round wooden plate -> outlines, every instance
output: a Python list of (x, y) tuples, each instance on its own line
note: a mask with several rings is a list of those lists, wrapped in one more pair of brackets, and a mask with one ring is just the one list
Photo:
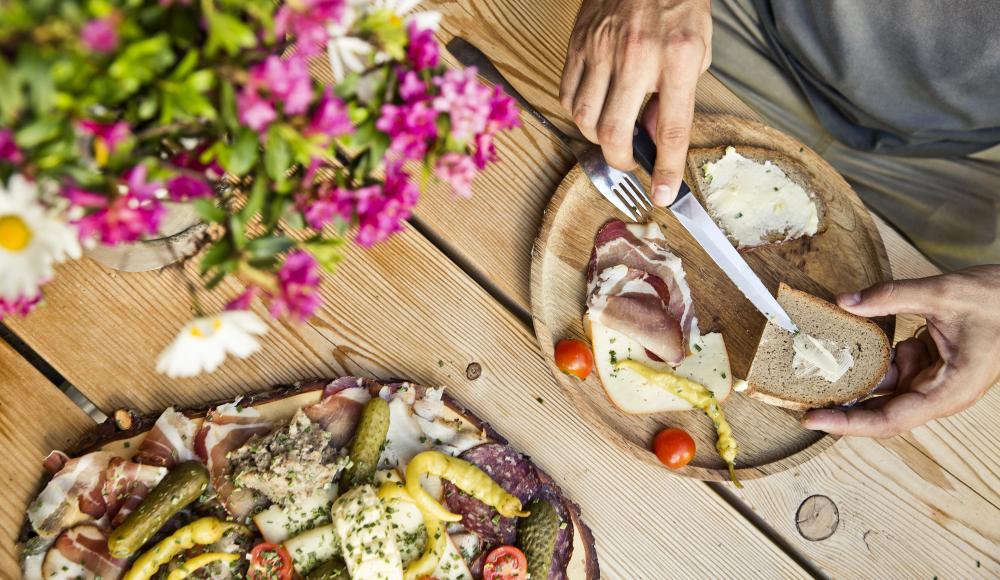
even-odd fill
[[(623, 217), (593, 187), (578, 165), (567, 174), (550, 201), (532, 251), (531, 302), (536, 337), (554, 375), (585, 418), (598, 430), (642, 460), (661, 465), (648, 447), (654, 433), (665, 426), (681, 426), (694, 437), (698, 450), (692, 463), (676, 473), (704, 480), (729, 480), (725, 465), (715, 452), (715, 430), (704, 413), (691, 411), (637, 416), (622, 413), (608, 401), (596, 375), (582, 381), (559, 372), (553, 361), (554, 342), (567, 337), (586, 338), (580, 317), (584, 314), (585, 272), (596, 232), (606, 221)], [(799, 161), (809, 173), (827, 206), (828, 229), (812, 238), (757, 249), (743, 254), (749, 264), (773, 293), (782, 280), (791, 286), (830, 300), (835, 293), (855, 290), (892, 277), (884, 245), (867, 209), (844, 179), (818, 155), (794, 139), (759, 123), (727, 115), (696, 115), (693, 130), (691, 148), (741, 145), (768, 148)], [(660, 224), (671, 247), (683, 262), (703, 332), (722, 331), (729, 351), (734, 376), (745, 378), (765, 321), (668, 211), (656, 210), (651, 218)], [(801, 428), (798, 413), (760, 403), (735, 392), (723, 405), (739, 446), (737, 473), (741, 479), (751, 479), (782, 471), (818, 455), (835, 441), (831, 436)], [(891, 338), (893, 319), (879, 321)], [(648, 175), (640, 175), (643, 185), (649, 190)]]

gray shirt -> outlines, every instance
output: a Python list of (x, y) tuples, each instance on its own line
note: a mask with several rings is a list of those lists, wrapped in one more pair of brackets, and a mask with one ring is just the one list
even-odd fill
[(843, 143), (858, 149), (898, 155), (949, 157), (968, 155), (1000, 143), (1000, 2), (987, 0), (754, 0), (767, 40), (781, 65), (795, 78), (825, 127)]

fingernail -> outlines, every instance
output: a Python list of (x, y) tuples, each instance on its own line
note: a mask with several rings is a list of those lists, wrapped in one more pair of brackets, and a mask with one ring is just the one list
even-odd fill
[(855, 306), (861, 302), (861, 297), (860, 292), (853, 292), (840, 295), (837, 300), (839, 305), (848, 307)]
[(825, 421), (823, 417), (825, 410), (821, 410), (817, 411), (808, 411), (800, 421), (801, 426), (807, 429), (816, 431), (825, 429), (824, 427), (828, 426), (829, 421)]
[(667, 185), (659, 185), (654, 190), (653, 200), (656, 205), (661, 206), (669, 205), (675, 198), (677, 189)]

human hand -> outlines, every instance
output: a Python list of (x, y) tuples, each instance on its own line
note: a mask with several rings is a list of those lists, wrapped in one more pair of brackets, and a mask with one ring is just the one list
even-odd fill
[(836, 434), (884, 438), (908, 431), (931, 420), (958, 413), (978, 401), (1000, 378), (1000, 358), (996, 352), (997, 339), (1000, 335), (1000, 309), (997, 304), (1000, 293), (1000, 264), (972, 268), (929, 278), (896, 281), (879, 284), (861, 292), (838, 296), (838, 304), (847, 311), (866, 317), (905, 313), (920, 314), (926, 318), (927, 327), (915, 336), (896, 345), (893, 364), (876, 393), (889, 393), (859, 404), (850, 410), (821, 409), (808, 412), (802, 422), (804, 427)]
[(675, 197), (682, 181), (694, 110), (695, 90), (699, 76), (708, 68), (711, 60), (711, 13), (709, 0), (584, 0), (574, 25), (560, 88), (560, 100), (587, 139), (600, 145), (608, 164), (625, 171), (636, 166), (632, 154), (633, 127), (647, 94), (658, 91), (660, 98), (647, 107), (647, 125), (656, 142), (658, 151), (652, 176), (653, 200), (658, 205), (668, 205)]

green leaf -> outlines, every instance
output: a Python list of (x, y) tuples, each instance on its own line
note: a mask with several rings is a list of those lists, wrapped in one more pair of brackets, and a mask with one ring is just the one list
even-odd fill
[(313, 254), (319, 264), (327, 271), (331, 273), (335, 272), (336, 266), (343, 260), (343, 248), (345, 243), (343, 238), (338, 237), (336, 238), (319, 238), (306, 242), (304, 245), (307, 250)]
[(210, 291), (216, 287), (223, 280), (224, 280), (228, 273), (225, 268), (220, 268), (205, 284), (205, 289)]
[(221, 223), (225, 221), (227, 214), (225, 210), (216, 206), (214, 200), (206, 199), (198, 199), (194, 201), (194, 207), (201, 217), (208, 222)]
[(266, 199), (268, 190), (268, 183), (264, 176), (258, 173), (254, 181), (246, 204), (240, 212), (241, 217), (244, 222), (249, 222), (261, 209)]
[(265, 167), (268, 175), (274, 180), (281, 181), (285, 180), (285, 175), (291, 163), (292, 153), (288, 143), (281, 136), (279, 125), (273, 125), (269, 128), (265, 151)]
[(222, 120), (229, 129), (236, 129), (240, 127), (236, 111), (235, 90), (231, 82), (227, 81), (221, 85), (220, 96), (220, 112)]
[(190, 74), (198, 64), (199, 56), (198, 52), (195, 50), (189, 50), (181, 61), (174, 69), (169, 78), (178, 81), (182, 80)]
[(201, 273), (205, 274), (213, 268), (221, 264), (231, 255), (233, 248), (229, 238), (227, 237), (221, 239), (217, 242), (207, 251), (202, 259), (201, 266)]
[(269, 236), (265, 236), (252, 240), (248, 243), (247, 248), (253, 258), (268, 258), (288, 250), (295, 246), (295, 242), (286, 236), (278, 235), (273, 235)]
[(176, 56), (171, 49), (169, 35), (161, 33), (149, 38), (128, 45), (108, 68), (109, 77), (100, 89), (107, 93), (105, 97), (115, 102), (122, 101), (136, 92), (144, 85), (162, 76), (176, 61)]
[(43, 117), (23, 127), (16, 132), (15, 140), (19, 146), (26, 148), (32, 148), (55, 138), (59, 135), (60, 127), (60, 123), (58, 119), (50, 117)]
[(209, 56), (215, 55), (219, 50), (223, 50), (233, 57), (242, 50), (254, 47), (257, 43), (256, 35), (252, 29), (235, 16), (221, 11), (214, 11), (208, 15), (209, 37), (205, 49)]
[(232, 146), (228, 148), (228, 153), (221, 161), (226, 170), (238, 176), (243, 176), (252, 168), (257, 161), (259, 153), (258, 146), (258, 139), (256, 134), (248, 128), (242, 128), (238, 134)]
[(246, 246), (246, 232), (245, 223), (240, 214), (235, 214), (230, 216), (229, 221), (229, 229), (236, 249), (241, 250)]

